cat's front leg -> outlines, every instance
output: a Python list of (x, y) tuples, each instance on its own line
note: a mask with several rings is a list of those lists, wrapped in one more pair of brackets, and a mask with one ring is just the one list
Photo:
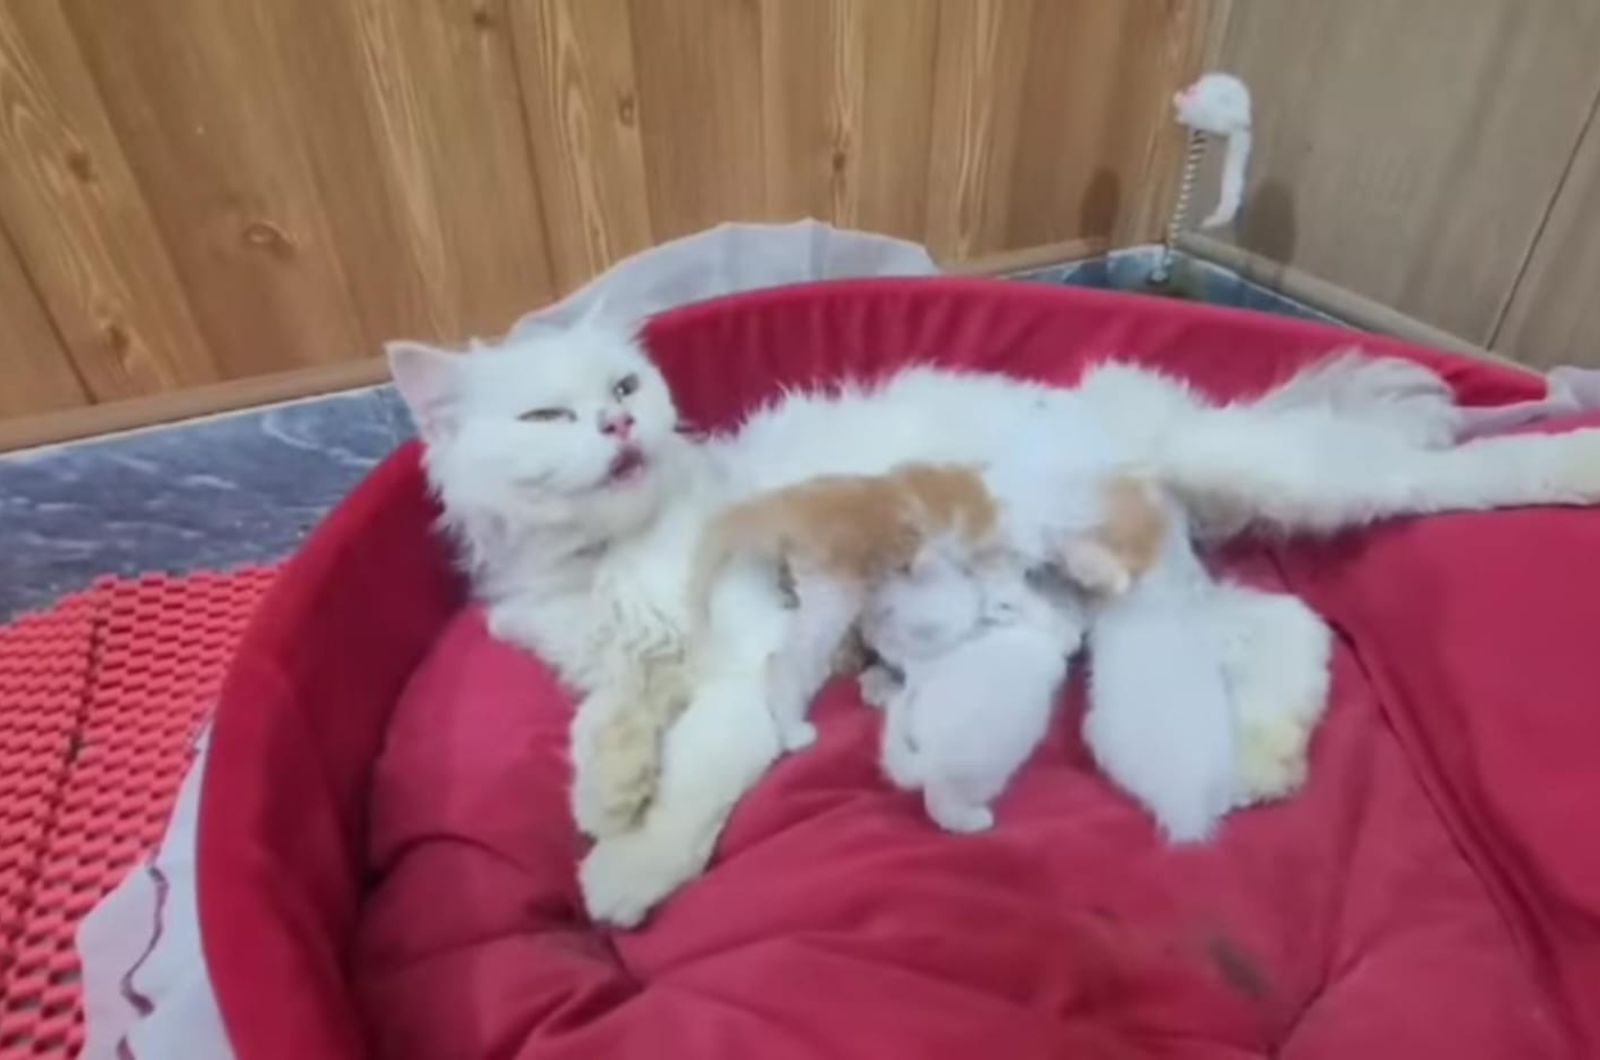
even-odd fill
[(582, 862), (578, 876), (586, 908), (593, 919), (626, 927), (636, 926), (660, 902), (701, 873), (711, 858), (717, 837), (736, 803), (780, 754), (778, 734), (762, 704), (765, 688), (757, 669), (710, 678), (701, 684), (681, 718), (667, 731), (663, 745), (662, 769), (655, 797), (635, 827), (599, 840)]
[(580, 705), (572, 729), (573, 765), (572, 807), (579, 829), (597, 838), (633, 828), (655, 794), (660, 766), (663, 735), (689, 702), (687, 663), (683, 654), (667, 650), (645, 651), (633, 656), (622, 653), (604, 670), (597, 688)]
[(638, 924), (663, 899), (704, 871), (722, 828), (739, 799), (755, 784), (780, 753), (779, 735), (767, 703), (767, 663), (787, 640), (789, 613), (767, 579), (751, 572), (729, 572), (713, 592), (707, 636), (695, 654), (691, 695), (686, 708), (660, 739), (660, 771), (653, 798), (635, 827), (600, 839), (580, 864), (579, 881), (586, 908), (593, 919), (628, 927)]

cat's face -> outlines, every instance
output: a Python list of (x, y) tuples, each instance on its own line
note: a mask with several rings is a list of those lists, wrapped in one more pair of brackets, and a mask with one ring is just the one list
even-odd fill
[(565, 328), (527, 333), (498, 346), (478, 346), (463, 356), (408, 342), (389, 345), (391, 370), (428, 446), (428, 469), (446, 507), (495, 514), (515, 527), (568, 527), (602, 535), (626, 531), (657, 510), (668, 477), (666, 467), (676, 438), (677, 412), (664, 380), (627, 329), (604, 321), (586, 320)]

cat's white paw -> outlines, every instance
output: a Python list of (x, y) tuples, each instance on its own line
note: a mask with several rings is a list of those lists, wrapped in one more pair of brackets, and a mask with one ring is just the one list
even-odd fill
[(1241, 718), (1237, 728), (1236, 778), (1234, 804), (1237, 808), (1283, 798), (1300, 789), (1306, 778), (1309, 746), (1314, 719), (1285, 715)]
[(780, 731), (780, 743), (785, 752), (794, 752), (803, 750), (813, 745), (819, 736), (816, 726), (811, 722), (802, 720), (786, 724)]
[(870, 706), (880, 709), (885, 708), (893, 696), (899, 691), (901, 684), (899, 677), (887, 667), (882, 665), (873, 665), (862, 671), (858, 679), (859, 692), (864, 702)]
[(625, 831), (631, 821), (621, 819), (608, 804), (595, 783), (585, 781), (582, 777), (575, 777), (570, 794), (570, 807), (578, 830), (585, 836), (600, 838)]
[(600, 840), (584, 858), (579, 868), (579, 882), (585, 907), (591, 920), (628, 928), (639, 926), (654, 907), (702, 870), (705, 861), (692, 850), (662, 842), (659, 836), (643, 828)]

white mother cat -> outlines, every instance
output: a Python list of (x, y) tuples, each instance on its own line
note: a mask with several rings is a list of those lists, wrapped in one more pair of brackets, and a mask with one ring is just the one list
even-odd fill
[[(391, 367), (428, 447), (427, 470), (494, 632), (538, 652), (585, 694), (574, 723), (574, 807), (582, 827), (602, 835), (580, 869), (585, 901), (596, 918), (629, 925), (704, 867), (728, 812), (779, 753), (774, 727), (760, 703), (762, 666), (782, 635), (782, 600), (775, 587), (756, 577), (724, 579), (713, 602), (713, 625), (727, 631), (726, 653), (696, 677), (692, 700), (681, 668), (689, 558), (704, 519), (725, 500), (829, 472), (878, 473), (912, 460), (982, 463), (1020, 419), (1094, 416), (1206, 525), (1226, 532), (1254, 522), (1289, 530), (1327, 530), (1397, 514), (1600, 500), (1600, 432), (1480, 440), (1451, 448), (1455, 414), (1444, 385), (1426, 370), (1398, 362), (1346, 359), (1303, 374), (1257, 401), (1215, 407), (1175, 380), (1127, 366), (1106, 365), (1070, 392), (991, 376), (912, 368), (876, 389), (789, 396), (754, 416), (738, 434), (697, 447), (678, 435), (672, 397), (628, 330), (590, 318), (566, 330), (525, 333), (507, 344), (459, 355), (411, 343), (390, 346)], [(1243, 590), (1212, 618), (1227, 646), (1242, 769), (1265, 798), (1291, 785), (1309, 737), (1303, 701), (1323, 696), (1325, 676), (1289, 670), (1281, 660), (1307, 657), (1306, 631), (1323, 629), (1296, 600)], [(628, 755), (593, 756), (593, 743), (620, 704), (663, 718), (685, 701), (688, 707), (666, 733), (660, 775), (594, 776), (593, 761), (630, 761)], [(617, 791), (652, 786), (655, 798), (631, 827), (608, 810)], [(1276, 620), (1285, 609), (1305, 617), (1303, 624)]]

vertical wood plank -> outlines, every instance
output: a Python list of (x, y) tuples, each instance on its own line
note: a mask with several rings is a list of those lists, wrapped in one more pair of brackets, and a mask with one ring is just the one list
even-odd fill
[(394, 175), (426, 283), (449, 315), (442, 328), (450, 335), (498, 333), (525, 311), (549, 300), (556, 293), (531, 154), (549, 145), (530, 145), (524, 123), (508, 13), (502, 0), (418, 0), (402, 4), (386, 0), (352, 0), (359, 14), (362, 56), (379, 122), (384, 162)]
[(291, 109), (285, 105), (278, 73), (262, 43), (266, 29), (254, 4), (188, 0), (66, 0), (66, 10), (100, 88), (115, 130), (169, 246), (200, 326), (226, 376), (238, 377), (304, 363), (347, 358), (361, 348), (359, 330), (331, 232), (322, 213)]
[(358, 6), (350, 0), (271, 0), (260, 5), (263, 21), (262, 44), (282, 74), (283, 98), (303, 142), (313, 185), (343, 270), (363, 353), (374, 354), (382, 341), (399, 336), (459, 340), (460, 314), (440, 276), (449, 270), (427, 188), (408, 188), (406, 182), (415, 169), (398, 165), (388, 144), (374, 82), (391, 78), (406, 86), (411, 75), (390, 53), (372, 48), (362, 31)]
[(797, 4), (777, 0), (759, 0), (763, 194), (766, 209), (774, 216), (836, 220), (849, 206), (840, 201), (850, 197), (853, 183), (849, 178), (850, 153), (844, 141), (852, 122), (850, 113), (859, 87), (860, 68), (846, 35), (842, 5), (831, 0)]
[(1028, 35), (1036, 6), (1033, 0), (940, 0), (930, 152), (927, 161), (928, 188), (926, 243), (941, 260), (958, 260), (1006, 246), (1005, 190), (1010, 187), (1025, 82)]
[(85, 404), (89, 397), (73, 370), (69, 352), (54, 327), (44, 305), (16, 255), (8, 235), (0, 231), (0, 377), (0, 418), (74, 407)]
[(925, 223), (927, 183), (921, 162), (929, 155), (937, 18), (936, 0), (834, 0), (797, 4), (783, 0), (765, 0), (761, 9), (765, 191), (769, 212), (780, 217), (815, 216), (835, 223), (921, 240)]
[(860, 63), (859, 81), (851, 77), (856, 99), (849, 112), (858, 120), (858, 133), (848, 141), (855, 179), (854, 214), (842, 218), (846, 223), (917, 241), (923, 240), (928, 209), (928, 162), (932, 149), (934, 92), (939, 20), (938, 0), (848, 0), (848, 32), (857, 43), (850, 55)]
[(757, 0), (631, 0), (642, 146), (649, 179), (648, 194), (653, 237), (660, 242), (728, 220), (758, 220), (770, 215), (765, 208), (760, 55), (761, 39)]
[(1597, 96), (1563, 185), (1551, 208), (1491, 347), (1526, 364), (1544, 368), (1567, 363), (1600, 369), (1600, 249), (1600, 233), (1595, 220), (1600, 217), (1600, 100)]
[(563, 290), (575, 288), (614, 262), (651, 244), (647, 181), (639, 125), (639, 92), (634, 67), (634, 44), (627, 0), (509, 0), (510, 27), (519, 75), (522, 108), (536, 172), (556, 281)]
[[(26, 269), (91, 396), (99, 400), (137, 395), (215, 379), (218, 372), (191, 316), (176, 274), (114, 136), (71, 31), (56, 3), (0, 3), (0, 192), (0, 213), (14, 243), (18, 269)], [(26, 309), (16, 307), (18, 333), (38, 335)], [(61, 399), (66, 392), (51, 384), (49, 391)], [(8, 299), (8, 310), (26, 303)]]
[(1600, 79), (1600, 5), (1574, 0), (1529, 5), (1519, 0), (1483, 0), (1467, 6), (1451, 0), (1353, 0), (1335, 5), (1313, 0), (1278, 0), (1269, 4), (1234, 4), (1222, 60), (1251, 84), (1257, 97), (1255, 150), (1240, 243), (1478, 343), (1486, 342), (1555, 190)]

